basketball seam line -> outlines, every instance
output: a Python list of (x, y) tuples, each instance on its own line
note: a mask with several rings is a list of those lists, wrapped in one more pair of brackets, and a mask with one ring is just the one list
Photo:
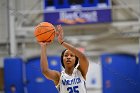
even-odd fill
[(54, 31), (50, 36), (48, 39), (45, 40), (47, 40), (56, 32)]
[(43, 33), (39, 34), (34, 37), (36, 37), (43, 34), (51, 31), (55, 29), (50, 29), (52, 30), (49, 30)]
[[(46, 41), (56, 32), (54, 31), (50, 36), (50, 37), (45, 40)], [(40, 42), (42, 41), (37, 41)]]

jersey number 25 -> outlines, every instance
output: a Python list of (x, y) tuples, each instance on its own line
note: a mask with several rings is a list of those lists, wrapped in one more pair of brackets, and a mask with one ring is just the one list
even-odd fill
[(69, 87), (68, 86), (67, 91), (69, 91), (69, 93), (79, 93), (78, 88), (78, 86), (73, 86), (75, 87)]

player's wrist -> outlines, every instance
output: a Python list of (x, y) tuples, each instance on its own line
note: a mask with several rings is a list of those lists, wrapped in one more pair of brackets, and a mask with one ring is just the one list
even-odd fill
[(59, 40), (59, 44), (62, 45), (64, 42), (64, 40)]
[(60, 44), (62, 45), (65, 41), (63, 40)]

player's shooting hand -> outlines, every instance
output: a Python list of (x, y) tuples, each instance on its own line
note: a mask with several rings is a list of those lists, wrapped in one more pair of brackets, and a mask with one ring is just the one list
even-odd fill
[(41, 47), (45, 47), (51, 43), (49, 42), (41, 42), (39, 43)]

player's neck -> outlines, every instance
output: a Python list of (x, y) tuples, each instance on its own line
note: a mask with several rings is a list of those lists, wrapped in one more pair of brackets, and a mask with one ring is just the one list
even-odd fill
[(70, 68), (65, 68), (65, 73), (69, 75), (72, 75), (74, 68), (74, 67)]

